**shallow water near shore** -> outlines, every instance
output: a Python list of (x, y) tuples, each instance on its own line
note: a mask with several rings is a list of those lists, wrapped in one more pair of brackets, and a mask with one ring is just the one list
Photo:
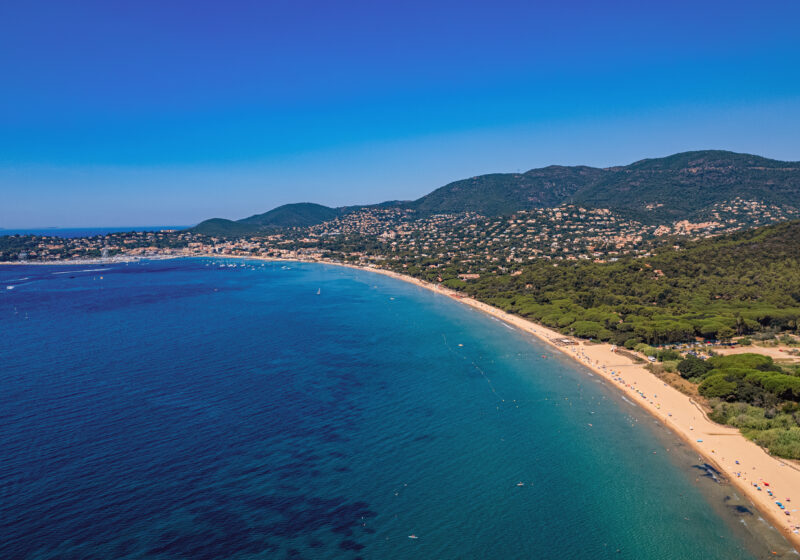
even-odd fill
[(450, 299), (400, 281), (363, 271), (323, 265), (193, 259), (83, 267), (0, 267), (0, 357), (0, 513), (2, 520), (1, 558), (376, 558), (531, 558), (742, 559), (793, 555), (785, 541), (730, 486), (716, 482), (696, 454), (656, 421), (581, 366), (528, 335)]

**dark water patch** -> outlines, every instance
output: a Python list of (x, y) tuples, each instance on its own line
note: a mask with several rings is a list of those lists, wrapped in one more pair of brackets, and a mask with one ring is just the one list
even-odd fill
[(331, 528), (332, 532), (341, 535), (351, 537), (354, 533), (353, 526), (351, 525), (342, 525)]
[(362, 551), (366, 546), (362, 544), (350, 539), (346, 539), (339, 543), (339, 548), (343, 550), (354, 551)]
[(327, 498), (290, 495), (255, 496), (246, 500), (249, 509), (260, 511), (259, 517), (268, 518), (277, 515), (279, 519), (263, 526), (265, 533), (291, 539), (313, 534), (321, 530), (327, 530), (337, 534), (352, 535), (355, 528), (365, 520), (376, 515), (364, 501), (350, 502), (344, 497)]
[(749, 508), (745, 506), (741, 505), (732, 505), (734, 506), (729, 506), (736, 514), (753, 516), (754, 515), (753, 511)]
[(693, 465), (693, 469), (694, 468), (703, 472), (703, 477), (709, 478), (718, 483), (722, 483), (724, 479), (723, 478), (721, 472), (712, 465), (708, 463), (699, 464)]
[(266, 539), (255, 534), (248, 530), (237, 532), (217, 528), (213, 531), (186, 533), (174, 531), (162, 534), (158, 539), (155, 545), (148, 550), (148, 554), (156, 555), (163, 554), (174, 557), (204, 560), (208, 559), (228, 557), (238, 554), (255, 554), (275, 550)]
[(263, 510), (274, 511), (282, 514), (284, 513), (303, 506), (307, 500), (305, 497), (292, 495), (272, 495), (270, 496), (261, 496), (248, 498), (246, 502), (249, 507)]

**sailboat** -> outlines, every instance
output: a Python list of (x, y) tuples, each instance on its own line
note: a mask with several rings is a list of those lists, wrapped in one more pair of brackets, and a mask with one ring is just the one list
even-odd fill
[(318, 288), (317, 294), (315, 295), (321, 295), (321, 288)]

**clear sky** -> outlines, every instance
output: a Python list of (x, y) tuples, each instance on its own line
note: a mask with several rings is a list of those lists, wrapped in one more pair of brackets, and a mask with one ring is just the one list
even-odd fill
[(416, 198), (448, 182), (481, 173), (523, 170), (555, 163), (607, 166), (694, 149), (716, 148), (747, 152), (785, 160), (800, 160), (800, 4), (797, 0), (620, 2), (550, 1), (423, 2), (264, 0), (253, 2), (167, 1), (108, 2), (4, 0), (0, 3), (0, 228), (190, 224), (212, 216), (239, 218), (288, 202), (313, 201), (334, 206)]

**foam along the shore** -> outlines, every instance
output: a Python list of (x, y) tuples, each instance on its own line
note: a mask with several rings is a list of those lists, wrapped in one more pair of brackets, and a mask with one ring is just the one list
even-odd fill
[(764, 449), (747, 439), (736, 429), (718, 424), (708, 418), (702, 408), (689, 397), (670, 386), (630, 359), (616, 352), (611, 344), (588, 344), (576, 339), (571, 339), (572, 344), (563, 344), (564, 335), (443, 287), (386, 270), (351, 266), (360, 270), (368, 270), (402, 280), (441, 293), (488, 314), (531, 334), (576, 360), (604, 378), (661, 421), (684, 440), (737, 487), (775, 527), (779, 529), (800, 553), (800, 467), (794, 462), (771, 456)]

